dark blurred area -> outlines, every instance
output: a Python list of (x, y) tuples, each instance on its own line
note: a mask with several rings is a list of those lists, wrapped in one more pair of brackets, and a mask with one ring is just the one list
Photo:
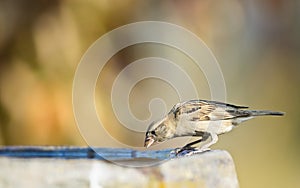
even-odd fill
[[(83, 54), (94, 41), (107, 32), (120, 26), (134, 22), (148, 20), (165, 21), (180, 25), (193, 32), (205, 42), (215, 55), (222, 69), (226, 83), (227, 93), (227, 102), (249, 106), (255, 109), (267, 109), (287, 112), (284, 117), (262, 118), (249, 121), (229, 134), (222, 136), (215, 148), (228, 150), (234, 157), (241, 187), (299, 187), (300, 164), (298, 159), (300, 154), (300, 109), (300, 87), (300, 20), (300, 1), (268, 0), (195, 1), (171, 0), (166, 1), (110, 0), (89, 0), (85, 1), (73, 0), (36, 1), (1, 0), (0, 5), (0, 145), (86, 145), (75, 123), (72, 108), (72, 85), (74, 73)], [(99, 82), (109, 89), (99, 92), (100, 109), (110, 109), (108, 99), (112, 81), (118, 73), (133, 59), (141, 58), (138, 52), (147, 51), (147, 47), (126, 52), (121, 52), (115, 60), (113, 65), (107, 66)], [(151, 97), (156, 94), (164, 98), (168, 98), (154, 80), (144, 82), (149, 85), (148, 90), (141, 86), (136, 88), (132, 104), (133, 111), (141, 118), (147, 117), (147, 108), (141, 109), (146, 105), (143, 91), (149, 93), (151, 87)], [(113, 116), (113, 111), (101, 111), (110, 123), (118, 123)], [(199, 97), (209, 99), (209, 92), (201, 90)], [(119, 136), (127, 139), (126, 135), (119, 130), (114, 130)], [(140, 139), (130, 138), (129, 142), (136, 142), (140, 145)], [(172, 91), (168, 86), (162, 84), (163, 90)], [(170, 103), (168, 109), (174, 104)], [(206, 83), (204, 79), (201, 83)]]

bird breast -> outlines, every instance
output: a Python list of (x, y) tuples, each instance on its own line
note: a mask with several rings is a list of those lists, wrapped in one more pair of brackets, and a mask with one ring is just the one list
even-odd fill
[(175, 135), (178, 136), (191, 136), (195, 135), (196, 132), (208, 132), (216, 134), (222, 134), (231, 131), (233, 128), (232, 120), (226, 120), (206, 121), (193, 121), (181, 120), (177, 122), (176, 132)]

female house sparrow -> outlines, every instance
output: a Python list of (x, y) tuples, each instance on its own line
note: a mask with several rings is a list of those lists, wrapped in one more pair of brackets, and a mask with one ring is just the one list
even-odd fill
[[(149, 126), (146, 135), (144, 146), (148, 148), (153, 144), (165, 141), (177, 137), (190, 136), (201, 137), (200, 139), (190, 143), (181, 148), (175, 150), (176, 155), (180, 155), (188, 152), (188, 154), (197, 153), (209, 150), (209, 147), (218, 141), (218, 135), (226, 133), (230, 131), (240, 123), (253, 118), (256, 116), (271, 115), (281, 116), (285, 113), (261, 110), (244, 110), (249, 107), (239, 106), (214, 101), (200, 100), (191, 100), (176, 104), (167, 115), (165, 115), (162, 119), (152, 122)], [(211, 137), (211, 141), (199, 148), (192, 145), (194, 145), (206, 140)]]

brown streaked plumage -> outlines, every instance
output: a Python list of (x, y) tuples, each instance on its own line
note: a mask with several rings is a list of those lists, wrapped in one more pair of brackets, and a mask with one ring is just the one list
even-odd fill
[[(217, 142), (218, 138), (218, 135), (223, 134), (232, 130), (236, 126), (244, 121), (251, 119), (256, 116), (271, 115), (283, 115), (283, 113), (263, 110), (247, 110), (248, 107), (229, 104), (215, 101), (201, 100), (191, 100), (176, 104), (167, 115), (165, 115), (162, 119), (155, 121), (150, 124), (146, 133), (145, 144), (144, 142), (145, 147), (149, 147), (155, 143), (162, 142), (173, 138), (185, 136), (195, 136), (202, 137), (198, 140), (188, 144), (182, 148), (176, 150), (176, 156), (187, 150), (192, 151), (188, 154), (196, 153), (208, 150), (211, 145)], [(211, 138), (211, 141), (199, 148), (195, 147), (194, 145), (199, 143), (208, 139)]]

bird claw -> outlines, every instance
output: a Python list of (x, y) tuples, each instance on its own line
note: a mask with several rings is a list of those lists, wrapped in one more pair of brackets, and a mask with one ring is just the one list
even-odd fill
[(175, 154), (177, 157), (182, 156), (189, 156), (193, 154), (194, 151), (195, 153), (196, 149), (194, 148), (176, 148), (175, 150)]
[(172, 151), (171, 151), (170, 155), (177, 157), (190, 156), (196, 154), (202, 153), (205, 152), (210, 151), (210, 148), (203, 148), (199, 149), (192, 147), (187, 147), (189, 148), (182, 147), (184, 148), (177, 148)]

